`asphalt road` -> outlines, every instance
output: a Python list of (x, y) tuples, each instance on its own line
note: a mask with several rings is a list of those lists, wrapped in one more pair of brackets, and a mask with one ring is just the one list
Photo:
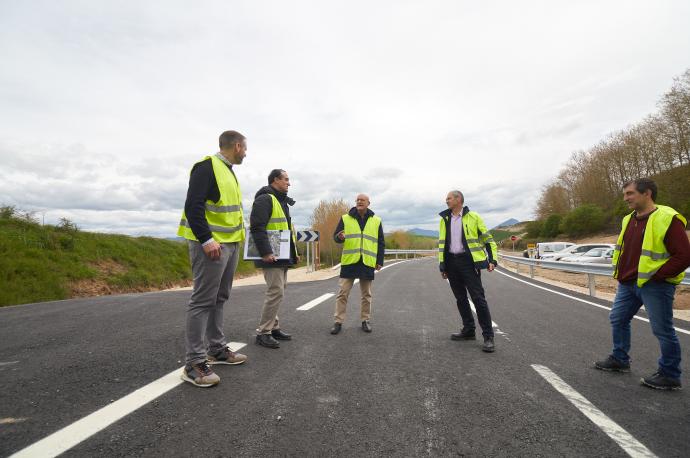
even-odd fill
[[(655, 370), (659, 347), (647, 323), (633, 319), (632, 372), (626, 375), (595, 371), (591, 364), (611, 351), (608, 311), (572, 298), (580, 298), (606, 306), (611, 304), (547, 285), (541, 285), (573, 297), (567, 297), (514, 280), (515, 274), (506, 271), (482, 274), (497, 334), (495, 354), (482, 353), (480, 341), (452, 342), (448, 336), (459, 329), (460, 321), (448, 283), (441, 279), (433, 258), (399, 263), (379, 273), (374, 283), (373, 333), (365, 334), (359, 327), (359, 291), (356, 285), (350, 297), (347, 321), (341, 334), (330, 336), (334, 297), (304, 312), (296, 308), (338, 288), (336, 279), (289, 285), (281, 311), (281, 324), (295, 338), (273, 351), (253, 344), (264, 291), (264, 286), (235, 287), (226, 306), (225, 330), (230, 341), (244, 343), (249, 362), (240, 366), (215, 366), (222, 383), (207, 390), (183, 382), (68, 449), (64, 456), (416, 456), (625, 456), (639, 452), (665, 457), (689, 455), (690, 419), (690, 373), (687, 358), (683, 363), (685, 390), (664, 393), (640, 386), (639, 379)], [(183, 364), (183, 324), (189, 291), (112, 296), (0, 308), (0, 456), (9, 456), (72, 424), (175, 371)], [(541, 374), (547, 371), (588, 401), (571, 401)], [(678, 333), (683, 349), (690, 349), (690, 334)], [(582, 412), (594, 409), (603, 420), (597, 424)], [(679, 328), (690, 329), (687, 322), (676, 322)], [(90, 417), (83, 423), (98, 424)]]

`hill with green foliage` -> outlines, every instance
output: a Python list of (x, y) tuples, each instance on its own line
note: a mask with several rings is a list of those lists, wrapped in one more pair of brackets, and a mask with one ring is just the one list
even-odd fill
[[(37, 224), (30, 215), (21, 215), (12, 207), (2, 207), (0, 213), (0, 306), (55, 300), (95, 295), (156, 290), (191, 284), (192, 279), (187, 246), (184, 242), (145, 237), (83, 232), (67, 219), (57, 226)], [(255, 270), (251, 262), (240, 261), (237, 273), (245, 275)]]

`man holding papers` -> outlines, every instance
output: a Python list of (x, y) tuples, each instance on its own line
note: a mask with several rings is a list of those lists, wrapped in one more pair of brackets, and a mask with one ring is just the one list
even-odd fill
[[(281, 330), (278, 315), (279, 307), (282, 301), (287, 280), (287, 269), (298, 262), (295, 239), (288, 206), (294, 205), (295, 201), (287, 195), (290, 183), (287, 171), (280, 169), (273, 169), (268, 176), (269, 185), (262, 188), (256, 193), (250, 217), (250, 232), (262, 260), (255, 260), (256, 267), (263, 269), (263, 273), (267, 286), (264, 304), (262, 310), (256, 340), (256, 344), (269, 348), (279, 348), (279, 340), (291, 340), (291, 335)], [(285, 231), (291, 231), (289, 257), (281, 260), (271, 247), (268, 231)]]

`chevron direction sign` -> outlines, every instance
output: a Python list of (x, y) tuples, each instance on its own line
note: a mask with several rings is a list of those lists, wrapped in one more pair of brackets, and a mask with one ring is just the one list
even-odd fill
[(297, 231), (297, 233), (296, 237), (297, 241), (310, 242), (318, 241), (319, 239), (319, 231), (311, 231), (307, 230), (309, 231)]

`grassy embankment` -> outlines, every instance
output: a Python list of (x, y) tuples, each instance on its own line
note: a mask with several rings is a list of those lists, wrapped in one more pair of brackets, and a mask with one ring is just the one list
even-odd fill
[[(0, 306), (117, 293), (150, 291), (191, 284), (191, 276), (186, 243), (154, 238), (92, 233), (79, 231), (72, 226), (62, 227), (47, 225), (43, 226), (22, 218), (4, 215), (0, 220)], [(253, 263), (240, 261), (237, 275), (244, 276), (254, 272)]]

